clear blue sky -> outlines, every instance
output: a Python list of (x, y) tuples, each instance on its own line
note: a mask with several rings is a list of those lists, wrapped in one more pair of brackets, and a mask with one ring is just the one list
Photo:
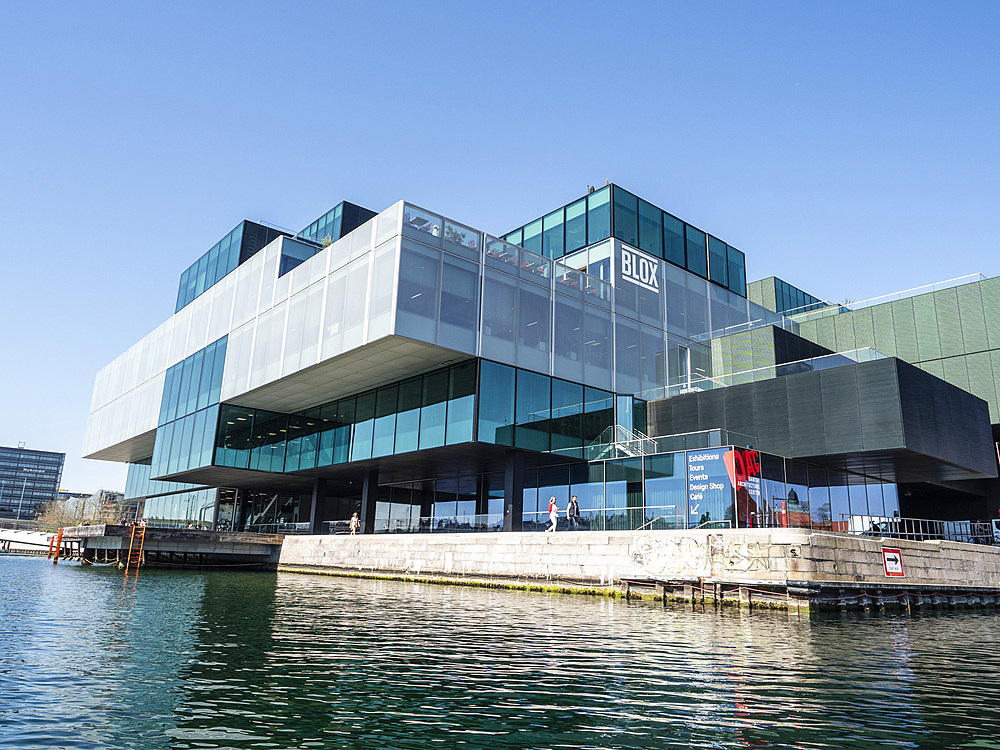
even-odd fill
[(1000, 125), (1000, 3), (555, 3), (52, 3), (8, 3), (0, 32), (0, 236), (5, 261), (0, 279), (0, 442), (68, 453), (63, 487), (76, 491), (124, 487), (124, 467), (79, 458), (95, 372), (172, 314), (179, 273), (244, 217), (299, 229), (344, 198), (379, 211), (402, 197), (494, 233), (518, 226), (610, 179), (746, 251), (750, 280), (775, 274), (826, 300), (863, 299), (977, 271), (998, 276)]

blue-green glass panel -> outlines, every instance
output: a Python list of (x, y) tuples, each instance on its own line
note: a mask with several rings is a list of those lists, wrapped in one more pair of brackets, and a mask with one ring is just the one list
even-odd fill
[(167, 421), (166, 416), (168, 412), (169, 400), (169, 396), (172, 384), (174, 368), (169, 368), (166, 372), (161, 397), (160, 409), (157, 424), (162, 425)]
[(212, 373), (210, 382), (208, 399), (209, 403), (218, 403), (220, 399), (228, 340), (227, 336), (216, 342), (216, 347)]
[(586, 199), (582, 199), (566, 207), (565, 214), (565, 252), (570, 253), (587, 246), (586, 219)]
[(446, 442), (448, 445), (473, 441), (475, 401), (476, 373), (476, 364), (474, 360), (451, 367), (449, 374), (449, 398), (447, 411)]
[(192, 413), (197, 409), (198, 396), (202, 371), (205, 355), (205, 350), (201, 349), (185, 361), (185, 375), (188, 381), (187, 383), (183, 414), (187, 415)]
[(501, 445), (513, 446), (514, 428), (515, 368), (482, 360), (480, 370), (478, 427), (477, 434), (479, 441)]
[(591, 387), (586, 387), (584, 394), (585, 407), (584, 411), (583, 436), (586, 445), (604, 436), (605, 430), (614, 424), (614, 397), (612, 393)]
[(567, 449), (580, 448), (582, 444), (582, 425), (584, 405), (583, 385), (559, 379), (552, 379), (551, 435), (551, 451), (561, 450), (565, 453)]
[(372, 392), (357, 396), (354, 424), (351, 445), (350, 460), (354, 461), (372, 457), (372, 443), (373, 437), (376, 394)]
[(709, 261), (709, 278), (714, 282), (723, 286), (728, 286), (728, 262), (726, 250), (726, 244), (713, 236), (709, 235), (708, 239)]
[(447, 403), (449, 378), (447, 370), (441, 370), (424, 376), (420, 425), (419, 449), (442, 446), (444, 444), (446, 432)]
[(539, 255), (542, 255), (542, 219), (539, 219), (525, 226), (523, 231), (524, 233), (522, 245), (524, 248)]
[(588, 246), (611, 236), (611, 209), (610, 205), (611, 195), (610, 185), (587, 196), (587, 226)]
[(564, 253), (564, 221), (563, 210), (559, 209), (543, 218), (543, 229), (542, 250), (544, 255), (550, 259), (561, 257)]
[(680, 220), (667, 213), (662, 213), (663, 229), (664, 255), (665, 259), (681, 267), (685, 267), (685, 246), (684, 223)]
[(743, 253), (735, 248), (727, 245), (727, 255), (729, 271), (728, 274), (728, 288), (735, 293), (746, 298), (746, 282), (745, 257)]
[(638, 199), (639, 246), (640, 249), (656, 257), (663, 257), (662, 228), (662, 210), (644, 200)]
[(516, 376), (515, 420), (516, 420), (515, 443), (516, 447), (545, 451), (549, 450), (549, 423), (551, 411), (550, 379), (546, 376), (524, 370), (518, 370)]
[(705, 233), (687, 224), (685, 233), (686, 241), (687, 269), (696, 274), (704, 278), (708, 278), (707, 253), (706, 237)]
[(613, 193), (614, 205), (614, 214), (613, 227), (615, 237), (635, 247), (638, 247), (638, 222), (637, 197), (614, 185)]
[(373, 442), (372, 453), (373, 457), (391, 455), (394, 451), (394, 443), (396, 424), (396, 413), (399, 389), (397, 385), (389, 385), (379, 389), (376, 394), (376, 405), (375, 420), (373, 430)]
[(206, 427), (207, 409), (196, 411), (192, 416), (192, 441), (188, 456), (186, 468), (196, 468), (202, 466), (202, 455), (204, 451), (206, 442), (205, 435)]
[(505, 241), (515, 245), (521, 245), (523, 237), (523, 229), (519, 229), (514, 232), (512, 232), (504, 237)]
[(403, 453), (417, 450), (419, 439), (420, 412), (422, 393), (423, 379), (418, 377), (402, 382), (399, 387), (398, 413), (396, 420), (395, 453)]

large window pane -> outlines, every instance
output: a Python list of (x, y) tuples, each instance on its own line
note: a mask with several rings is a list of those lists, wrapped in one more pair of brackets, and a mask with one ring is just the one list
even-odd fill
[(438, 296), (441, 259), (441, 254), (430, 249), (424, 249), (416, 243), (404, 242), (400, 262), (396, 328), (397, 333), (430, 342), (436, 341), (436, 314), (438, 307)]
[(549, 370), (550, 296), (544, 289), (522, 282), (519, 292), (518, 329), (518, 342), (517, 363), (535, 370), (545, 371)]
[(728, 286), (728, 261), (727, 257), (726, 244), (713, 236), (708, 236), (709, 265), (709, 276), (710, 280), (723, 286)]
[(547, 452), (549, 448), (549, 422), (551, 411), (550, 379), (546, 376), (518, 369), (516, 380), (516, 391), (515, 414), (517, 425), (514, 444), (518, 447)]
[(684, 222), (664, 212), (663, 220), (664, 256), (667, 260), (681, 267), (685, 267), (685, 247)]
[(441, 321), (438, 343), (449, 348), (475, 353), (479, 275), (476, 265), (446, 256), (444, 268), (444, 282), (442, 287), (440, 315)]
[(744, 254), (740, 251), (730, 246), (727, 246), (728, 272), (728, 286), (731, 291), (743, 297), (746, 297), (746, 283), (745, 260)]
[(447, 369), (425, 375), (424, 379), (420, 426), (419, 449), (442, 446), (445, 441), (447, 405), (448, 395), (449, 377)]
[(453, 366), (449, 373), (449, 399), (447, 413), (446, 444), (453, 444), (473, 441), (473, 422), (475, 403), (476, 369), (475, 360)]
[(395, 454), (418, 450), (418, 442), (423, 379), (418, 377), (402, 382), (399, 387), (398, 415), (396, 421)]
[(638, 248), (638, 220), (637, 197), (615, 186), (613, 191), (614, 201), (614, 235), (619, 239), (633, 246)]
[(396, 426), (396, 413), (399, 389), (397, 385), (389, 385), (381, 388), (377, 391), (372, 453), (372, 457), (389, 455), (394, 452), (394, 442)]
[(481, 363), (479, 392), (478, 441), (503, 445), (513, 445), (513, 435), (515, 419), (514, 408), (515, 386), (515, 368), (483, 360)]
[(587, 226), (588, 244), (593, 244), (611, 236), (610, 185), (587, 196)]
[(517, 304), (517, 280), (490, 268), (485, 270), (482, 312), (483, 319), (482, 332), (482, 356), (502, 361), (514, 362), (515, 358), (515, 315)]
[(663, 254), (661, 210), (646, 201), (639, 199), (638, 204), (639, 230), (639, 248), (656, 257), (664, 257)]
[(704, 278), (708, 278), (706, 237), (705, 233), (693, 227), (686, 225), (686, 251), (687, 269)]
[(586, 199), (582, 199), (566, 207), (565, 222), (565, 252), (570, 253), (587, 246), (586, 225)]
[(563, 209), (559, 210), (543, 218), (543, 227), (542, 254), (549, 258), (560, 258), (564, 253), (564, 236)]
[(552, 379), (551, 435), (551, 450), (559, 451), (565, 455), (580, 455), (579, 451), (571, 453), (566, 449), (580, 449), (582, 444), (583, 385), (576, 383), (568, 382), (560, 379)]
[(351, 441), (350, 460), (354, 461), (372, 457), (372, 448), (376, 395), (374, 392), (358, 395), (355, 408), (353, 433)]
[(543, 254), (542, 247), (542, 219), (539, 219), (525, 226), (523, 240), (521, 244), (524, 248), (534, 253), (541, 255)]

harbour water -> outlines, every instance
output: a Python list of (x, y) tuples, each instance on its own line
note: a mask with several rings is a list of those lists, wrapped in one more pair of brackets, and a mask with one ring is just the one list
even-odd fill
[(480, 747), (503, 748), (791, 747), (806, 748), (937, 747), (1000, 748), (999, 615), (978, 612), (907, 616), (716, 612), (588, 597), (270, 573), (143, 570), (127, 578), (115, 568), (89, 568), (5, 555), (0, 558), (0, 748), (42, 748), (375, 748)]

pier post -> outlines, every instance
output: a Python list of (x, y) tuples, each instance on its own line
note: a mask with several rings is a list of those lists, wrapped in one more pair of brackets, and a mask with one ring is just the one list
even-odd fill
[(362, 534), (374, 534), (375, 516), (378, 492), (378, 469), (372, 469), (365, 472), (363, 484), (361, 510), (360, 516), (362, 524)]
[(312, 491), (312, 500), (309, 521), (311, 534), (320, 534), (326, 497), (326, 479), (318, 478), (314, 480)]
[(524, 463), (523, 454), (517, 451), (509, 451), (505, 458), (504, 487), (504, 508), (503, 531), (522, 531), (523, 500), (523, 485)]
[(740, 586), (738, 590), (739, 596), (739, 605), (741, 608), (745, 607), (748, 609), (752, 608), (751, 592), (748, 587)]

